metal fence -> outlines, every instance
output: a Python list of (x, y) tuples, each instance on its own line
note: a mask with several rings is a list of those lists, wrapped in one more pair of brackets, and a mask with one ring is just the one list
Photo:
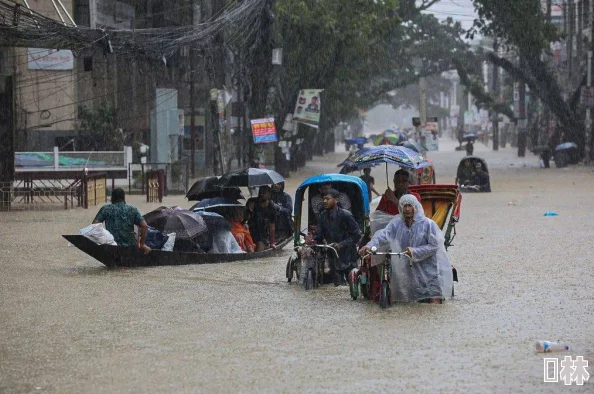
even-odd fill
[(176, 194), (185, 193), (188, 189), (190, 177), (189, 161), (179, 161), (175, 163), (151, 163), (129, 164), (128, 169), (129, 177), (128, 181), (129, 185), (129, 193), (136, 191), (146, 194), (148, 180), (147, 175), (152, 172), (162, 170), (164, 175), (164, 182), (163, 195), (166, 196), (171, 192)]
[(105, 174), (94, 174), (86, 176), (82, 173), (73, 175), (70, 179), (60, 178), (39, 177), (33, 173), (29, 176), (10, 182), (0, 182), (0, 211), (31, 210), (64, 209), (79, 207), (88, 208), (106, 203), (107, 178)]

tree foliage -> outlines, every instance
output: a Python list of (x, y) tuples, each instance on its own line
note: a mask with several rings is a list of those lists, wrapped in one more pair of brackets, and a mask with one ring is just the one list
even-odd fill
[(123, 135), (118, 129), (116, 110), (110, 103), (103, 101), (95, 108), (88, 108), (85, 106), (79, 106), (78, 121), (78, 132), (77, 145), (82, 150), (98, 150), (118, 151), (123, 150)]
[[(302, 0), (284, 0), (276, 2), (276, 41), (281, 42), (285, 52), (284, 75), (279, 79), (277, 113), (291, 112), (298, 90), (304, 88), (323, 88), (322, 121), (329, 127), (356, 117), (360, 108), (367, 108), (387, 99), (386, 93), (418, 81), (419, 77), (439, 74), (453, 68), (452, 58), (467, 52), (467, 46), (462, 40), (463, 32), (459, 24), (451, 20), (441, 22), (432, 15), (419, 12), (435, 1), (426, 1), (419, 4), (410, 0), (392, 1), (352, 1), (346, 6), (343, 0), (306, 1)], [(416, 58), (421, 58), (422, 68), (416, 72), (412, 62)]]
[(550, 44), (560, 40), (560, 36), (555, 26), (546, 21), (540, 0), (473, 0), (478, 16), (473, 28), (469, 31), (468, 36), (473, 37), (476, 33), (499, 38), (508, 52), (508, 56), (500, 56), (495, 53), (488, 53), (485, 58), (499, 68), (503, 69), (517, 81), (523, 81), (529, 88), (533, 95), (539, 98), (555, 115), (566, 131), (565, 139), (575, 142), (584, 147), (584, 125), (582, 119), (582, 111), (577, 104), (579, 100), (579, 89), (574, 92), (569, 92), (567, 101), (564, 97), (564, 92), (559, 83), (559, 75), (556, 69), (542, 55), (550, 50)]

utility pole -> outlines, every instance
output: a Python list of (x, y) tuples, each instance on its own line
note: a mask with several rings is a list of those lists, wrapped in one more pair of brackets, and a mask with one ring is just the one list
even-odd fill
[(190, 128), (191, 136), (190, 147), (191, 175), (194, 180), (196, 176), (196, 121), (195, 117), (196, 113), (195, 90), (195, 78), (196, 68), (194, 58), (194, 49), (193, 44), (190, 48), (190, 52), (189, 56), (190, 62), (190, 104), (191, 117), (190, 122)]
[(568, 24), (569, 32), (567, 41), (568, 49), (568, 87), (570, 93), (573, 88), (573, 70), (574, 66), (573, 61), (573, 42), (575, 31), (575, 16), (574, 0), (568, 0), (568, 7), (569, 19)]
[[(499, 123), (498, 125), (499, 114), (495, 111), (493, 111), (491, 119), (492, 119), (493, 143), (493, 150), (498, 152), (499, 146)], [(492, 76), (493, 82), (492, 86), (493, 90), (493, 95), (498, 101), (499, 95), (499, 70), (497, 66), (493, 64)], [(496, 54), (498, 51), (498, 42), (496, 37), (493, 42), (493, 50)]]
[[(518, 128), (518, 157), (524, 157), (526, 149), (527, 130), (526, 103), (526, 86), (524, 82), (520, 80), (518, 84), (519, 96), (519, 115), (517, 120)], [(524, 63), (521, 56), (519, 62), (521, 68)]]
[[(585, 144), (585, 163), (588, 164), (591, 162), (592, 157), (592, 137), (593, 133), (592, 126), (592, 108), (588, 108), (586, 112), (586, 121)], [(594, 41), (594, 0), (589, 0), (589, 8), (588, 12), (590, 25), (590, 46)], [(593, 54), (592, 47), (588, 51), (587, 74), (587, 85), (590, 89), (592, 85), (592, 58)]]
[(421, 76), (419, 80), (420, 96), (420, 104), (419, 108), (420, 112), (420, 118), (421, 126), (425, 126), (426, 125), (427, 117), (427, 109), (426, 90), (427, 90), (425, 77)]

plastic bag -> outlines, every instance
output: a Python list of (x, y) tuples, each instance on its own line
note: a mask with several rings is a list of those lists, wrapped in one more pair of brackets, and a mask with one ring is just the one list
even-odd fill
[(85, 227), (79, 230), (78, 234), (84, 236), (99, 245), (117, 245), (112, 234), (104, 228), (102, 223), (96, 223)]
[(167, 234), (167, 241), (166, 241), (161, 249), (161, 251), (173, 251), (174, 246), (176, 237), (176, 233), (171, 233)]
[(208, 253), (211, 254), (234, 254), (245, 253), (240, 247), (235, 238), (230, 231), (225, 230), (221, 230), (213, 235), (213, 241), (212, 246)]
[(167, 235), (160, 231), (153, 228), (149, 226), (148, 231), (146, 237), (145, 244), (152, 249), (157, 250), (161, 250), (163, 246), (167, 240)]

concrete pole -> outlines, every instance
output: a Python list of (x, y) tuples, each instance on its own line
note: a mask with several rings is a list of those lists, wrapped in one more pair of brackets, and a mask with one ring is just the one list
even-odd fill
[(425, 77), (421, 77), (419, 81), (420, 95), (420, 116), (421, 126), (425, 126), (427, 119), (427, 112), (426, 89), (426, 81)]
[[(592, 109), (588, 108), (586, 112), (586, 120), (585, 124), (586, 128), (585, 137), (585, 163), (588, 164), (590, 163), (591, 155), (591, 137), (592, 133), (591, 126), (592, 126), (591, 113)], [(590, 50), (588, 51), (587, 70), (587, 85), (589, 89), (592, 85), (592, 56), (593, 52)]]

